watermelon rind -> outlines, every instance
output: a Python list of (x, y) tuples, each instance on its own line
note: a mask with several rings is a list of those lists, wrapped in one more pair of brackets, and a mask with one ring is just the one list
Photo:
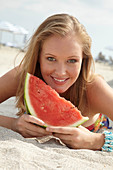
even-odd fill
[[(36, 117), (38, 116), (36, 115), (34, 110), (31, 104), (28, 91), (29, 88), (28, 88), (30, 76), (29, 72), (28, 74), (27, 72), (25, 80), (24, 93), (24, 100), (27, 114), (29, 114)], [(88, 120), (90, 119), (87, 117), (83, 117), (82, 115), (83, 118), (75, 123), (68, 126), (73, 127), (77, 127), (84, 123)], [(46, 124), (43, 126), (36, 124), (35, 125), (45, 128), (49, 126), (51, 125)]]
[[(26, 109), (26, 113), (31, 115), (37, 117), (34, 110), (31, 105), (30, 103), (30, 99), (28, 93), (28, 84), (30, 76), (30, 75), (28, 72), (26, 75), (24, 89), (24, 102)], [(46, 125), (42, 126), (34, 123), (36, 125), (40, 127), (45, 128), (48, 126)]]
[[(77, 127), (84, 123), (88, 120), (90, 119), (87, 117), (82, 117), (84, 118), (71, 125), (68, 126), (71, 127)], [(51, 125), (46, 124), (43, 126), (36, 124), (34, 124), (43, 128), (45, 128)], [(31, 115), (32, 115), (32, 114), (31, 113)], [(58, 127), (58, 126), (57, 125), (57, 127)]]
[(24, 92), (24, 98), (26, 110), (27, 113), (32, 115), (36, 117), (35, 111), (34, 110), (30, 103), (30, 100), (28, 92), (29, 87), (28, 89), (30, 75), (28, 72), (26, 75), (25, 81)]

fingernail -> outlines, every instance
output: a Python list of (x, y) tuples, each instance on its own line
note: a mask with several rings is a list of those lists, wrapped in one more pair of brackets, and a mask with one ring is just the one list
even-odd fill
[(51, 130), (47, 127), (46, 130), (47, 131)]
[(44, 125), (46, 124), (42, 121), (40, 121), (42, 125)]

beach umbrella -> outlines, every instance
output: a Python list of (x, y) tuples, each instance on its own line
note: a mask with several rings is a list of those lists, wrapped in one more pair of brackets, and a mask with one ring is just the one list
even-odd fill
[(16, 31), (16, 27), (12, 24), (6, 21), (1, 21), (0, 24), (0, 31), (14, 32)]
[(28, 35), (28, 31), (24, 28), (20, 26), (16, 25), (15, 24), (16, 30), (14, 33), (15, 34), (19, 34), (24, 36), (23, 41), (24, 45), (26, 43), (27, 35)]
[(12, 34), (13, 36), (13, 41), (12, 39), (13, 42), (9, 44), (12, 44), (12, 46), (15, 46), (15, 36), (16, 34), (21, 35), (25, 36), (24, 37), (23, 43), (25, 43), (26, 37), (28, 33), (28, 31), (24, 28), (20, 26), (16, 25), (14, 25), (6, 21), (0, 21), (0, 29), (1, 33), (0, 42), (2, 42), (2, 32), (8, 32)]
[(27, 39), (28, 31), (24, 28), (20, 26), (16, 25), (15, 24), (16, 31), (13, 33), (16, 35), (23, 35), (22, 47), (24, 45), (25, 45)]
[(112, 51), (113, 51), (113, 46), (109, 46), (105, 47), (105, 49)]
[[(14, 25), (6, 21), (0, 21), (0, 29), (1, 33), (0, 42), (2, 42), (2, 32), (8, 32), (12, 34), (13, 36), (13, 32), (17, 31)], [(14, 40), (14, 35), (13, 37), (13, 42)]]
[(16, 34), (20, 34), (27, 35), (28, 33), (28, 31), (24, 28), (20, 26), (16, 25), (15, 24), (15, 28), (16, 28), (14, 32)]

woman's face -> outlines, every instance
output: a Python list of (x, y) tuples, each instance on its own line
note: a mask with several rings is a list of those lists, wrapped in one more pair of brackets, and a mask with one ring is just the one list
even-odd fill
[(59, 93), (64, 93), (69, 87), (73, 85), (73, 84), (77, 79), (79, 75), (81, 67), (82, 61), (82, 49), (81, 45), (79, 41), (74, 34), (71, 33), (65, 37), (54, 35), (50, 37), (43, 43), (42, 50), (40, 56), (40, 67), (42, 76), (46, 83), (49, 85)]

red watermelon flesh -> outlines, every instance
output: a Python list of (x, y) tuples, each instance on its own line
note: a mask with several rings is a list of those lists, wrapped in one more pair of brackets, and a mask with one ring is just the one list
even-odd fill
[(80, 111), (69, 101), (68, 101), (62, 97), (60, 97), (58, 93), (48, 85), (40, 79), (35, 76), (31, 75), (32, 74), (27, 73), (25, 81), (24, 96), (26, 106), (28, 113), (30, 113), (32, 115), (37, 117), (45, 122), (46, 126), (50, 125), (53, 126), (77, 126), (83, 123), (88, 120), (88, 117), (84, 117), (82, 116)]

